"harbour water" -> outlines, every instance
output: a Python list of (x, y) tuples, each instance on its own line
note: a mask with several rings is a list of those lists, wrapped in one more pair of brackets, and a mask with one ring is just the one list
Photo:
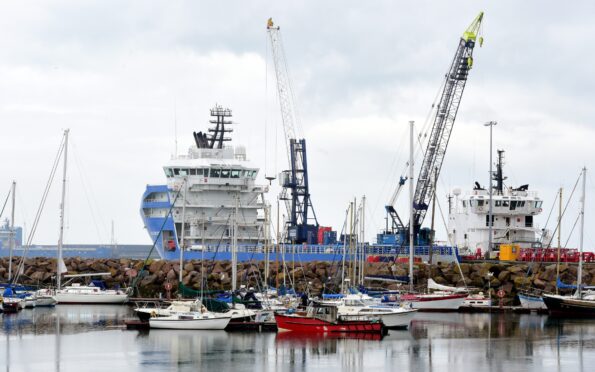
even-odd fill
[(484, 314), (417, 314), (409, 330), (392, 331), (381, 340), (369, 339), (314, 337), (301, 337), (288, 333), (230, 333), (223, 331), (170, 331), (166, 330), (134, 331), (122, 329), (124, 319), (134, 316), (127, 306), (93, 306), (61, 305), (54, 309), (46, 308), (26, 309), (17, 314), (3, 314), (0, 319), (0, 358), (6, 371), (169, 371), (173, 370), (252, 371), (328, 371), (332, 369), (359, 371), (458, 371), (462, 370), (485, 371), (588, 371), (595, 361), (595, 323), (589, 320), (557, 319), (542, 315)]

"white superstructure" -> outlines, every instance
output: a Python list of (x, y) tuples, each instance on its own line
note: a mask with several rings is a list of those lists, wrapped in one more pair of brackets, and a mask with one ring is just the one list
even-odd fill
[(237, 243), (255, 245), (264, 240), (264, 195), (268, 190), (268, 186), (255, 184), (259, 169), (247, 159), (246, 150), (242, 145), (233, 147), (225, 144), (232, 139), (224, 136), (231, 131), (231, 110), (216, 106), (211, 111), (213, 127), (209, 129), (209, 134), (199, 132), (194, 134), (195, 144), (189, 148), (187, 155), (174, 156), (163, 167), (168, 186), (160, 188), (148, 186), (143, 201), (142, 213), (145, 221), (145, 225), (153, 238), (157, 237), (163, 221), (173, 202), (171, 214), (174, 224), (167, 224), (163, 227), (161, 244), (166, 252), (175, 252), (183, 244), (186, 250), (200, 251), (206, 246), (230, 244), (234, 225), (236, 229)]
[[(499, 244), (518, 244), (521, 248), (533, 246), (539, 242), (541, 231), (536, 225), (534, 218), (542, 212), (542, 201), (538, 196), (537, 192), (528, 190), (528, 185), (523, 185), (517, 188), (503, 186), (503, 182), (506, 178), (502, 176), (502, 169), (503, 151), (498, 151), (499, 158), (496, 171), (493, 178), (497, 183), (493, 186), (492, 207), (493, 220), (492, 233), (493, 248), (497, 251)], [(458, 189), (453, 190), (453, 194), (449, 208), (449, 216), (448, 233), (450, 241), (458, 247), (460, 252), (464, 254), (466, 249), (474, 253), (479, 249), (483, 252), (488, 251), (489, 239), (489, 191), (477, 183), (473, 190), (464, 194)]]

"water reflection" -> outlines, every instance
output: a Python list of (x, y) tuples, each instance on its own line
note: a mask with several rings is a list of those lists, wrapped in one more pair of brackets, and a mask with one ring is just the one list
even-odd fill
[(9, 334), (52, 334), (56, 333), (56, 328), (57, 318), (61, 322), (60, 332), (66, 334), (77, 333), (120, 326), (126, 318), (131, 316), (131, 310), (126, 306), (94, 305), (59, 305), (54, 308), (48, 307), (42, 307), (31, 309), (25, 309), (16, 314), (3, 314), (1, 321), (2, 332)]
[(307, 336), (291, 333), (227, 333), (223, 331), (126, 331), (121, 328), (122, 320), (133, 315), (126, 306), (79, 306), (71, 305), (52, 309), (38, 308), (0, 317), (0, 361), (4, 361), (5, 370), (52, 370), (59, 371), (104, 370), (153, 371), (173, 369), (180, 370), (255, 371), (329, 371), (329, 369), (379, 371), (409, 370), (422, 371), (472, 369), (476, 371), (583, 371), (595, 362), (595, 322), (591, 320), (553, 319), (539, 315), (483, 314), (417, 314), (409, 330), (391, 332), (381, 339), (372, 335), (344, 336)]

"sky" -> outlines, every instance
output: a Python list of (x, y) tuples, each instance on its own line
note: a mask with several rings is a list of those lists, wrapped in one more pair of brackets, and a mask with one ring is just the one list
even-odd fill
[[(366, 238), (371, 241), (384, 224), (384, 208), (404, 170), (408, 152), (408, 121), (415, 120), (419, 131), (437, 94), (463, 32), (480, 11), (485, 11), (482, 48), (475, 47), (474, 61), (440, 176), (438, 199), (446, 212), (446, 194), (454, 188), (470, 189), (475, 181), (487, 183), (489, 163), (489, 132), (483, 123), (497, 120), (493, 135), (494, 148), (507, 150), (505, 170), (510, 187), (528, 183), (544, 200), (544, 213), (535, 221), (543, 228), (559, 187), (563, 187), (567, 198), (583, 166), (588, 168), (585, 222), (585, 249), (595, 249), (595, 158), (593, 154), (595, 75), (591, 72), (595, 41), (594, 2), (577, 0), (572, 6), (555, 1), (324, 1), (283, 2), (275, 1), (80, 1), (0, 2), (0, 99), (1, 145), (0, 199), (4, 199), (13, 179), (17, 181), (16, 224), (30, 230), (65, 127), (70, 129), (70, 139), (66, 210), (66, 243), (108, 243), (112, 222), (118, 243), (151, 244), (139, 214), (140, 199), (146, 185), (164, 183), (162, 166), (176, 150), (182, 155), (193, 142), (192, 132), (207, 128), (209, 108), (218, 103), (233, 110), (235, 122), (234, 144), (246, 146), (249, 158), (261, 167), (260, 180), (287, 167), (271, 57), (266, 32), (266, 20), (270, 17), (280, 25), (303, 135), (307, 139), (311, 194), (319, 224), (341, 230), (349, 201), (366, 195)], [(32, 243), (55, 244), (58, 240), (60, 184), (56, 176)], [(575, 195), (561, 228), (569, 246), (578, 246), (578, 228), (568, 237), (578, 213), (579, 201)], [(267, 199), (274, 205), (279, 188), (273, 185)], [(398, 204), (401, 214), (407, 214), (404, 192)], [(444, 225), (438, 224), (438, 239), (446, 239)]]

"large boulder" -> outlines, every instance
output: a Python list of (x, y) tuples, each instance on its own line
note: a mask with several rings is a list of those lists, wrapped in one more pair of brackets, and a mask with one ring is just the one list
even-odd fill
[(157, 277), (156, 275), (148, 275), (141, 280), (140, 285), (140, 286), (144, 287), (152, 284), (156, 281)]
[(497, 278), (500, 282), (504, 282), (509, 280), (511, 275), (511, 272), (507, 270), (504, 270), (500, 272)]

